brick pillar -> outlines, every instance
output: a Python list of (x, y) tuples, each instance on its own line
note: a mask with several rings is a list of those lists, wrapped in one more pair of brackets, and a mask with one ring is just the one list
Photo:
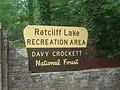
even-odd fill
[(2, 35), (1, 24), (0, 25), (0, 90), (2, 90), (2, 67), (1, 63), (2, 59), (2, 44), (1, 46), (2, 42)]
[(2, 29), (1, 24), (0, 25), (0, 90), (8, 90), (8, 42), (7, 35), (4, 35), (4, 33)]
[(3, 53), (2, 56), (3, 54), (2, 65), (2, 75), (3, 85), (2, 83), (3, 89), (1, 90), (8, 90), (8, 77), (9, 79), (8, 74), (8, 36), (6, 31), (4, 29), (3, 36), (3, 40), (4, 38), (3, 45), (4, 43), (3, 47), (4, 45), (3, 49)]

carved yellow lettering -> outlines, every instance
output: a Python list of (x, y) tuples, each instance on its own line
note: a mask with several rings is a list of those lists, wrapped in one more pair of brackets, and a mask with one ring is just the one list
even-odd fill
[(40, 64), (40, 60), (36, 60), (36, 66), (40, 66), (41, 62)]

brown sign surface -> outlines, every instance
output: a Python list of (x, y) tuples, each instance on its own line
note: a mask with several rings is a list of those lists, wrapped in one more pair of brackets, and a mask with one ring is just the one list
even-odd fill
[(29, 64), (29, 70), (34, 73), (44, 72), (67, 71), (72, 71), (81, 70), (82, 68), (82, 62), (84, 54), (84, 49), (86, 48), (87, 44), (87, 42), (88, 34), (86, 29), (81, 27), (71, 27), (53, 26), (37, 26), (31, 25), (33, 26), (27, 26), (24, 30), (24, 37), (27, 50), (28, 54)]

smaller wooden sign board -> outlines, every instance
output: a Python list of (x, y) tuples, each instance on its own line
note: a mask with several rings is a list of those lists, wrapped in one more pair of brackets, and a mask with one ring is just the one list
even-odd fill
[(29, 63), (29, 70), (33, 73), (48, 72), (65, 71), (74, 71), (81, 70), (82, 68), (82, 61), (84, 57), (84, 51), (87, 46), (88, 33), (86, 29), (82, 27), (72, 27), (54, 26), (43, 26), (29, 25), (31, 26), (27, 26), (24, 30), (24, 37), (27, 50)]

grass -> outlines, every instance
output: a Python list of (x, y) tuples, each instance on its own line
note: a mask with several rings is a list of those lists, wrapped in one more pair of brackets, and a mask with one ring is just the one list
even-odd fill
[(23, 52), (20, 54), (26, 57), (28, 56), (27, 52), (25, 51), (26, 52)]

